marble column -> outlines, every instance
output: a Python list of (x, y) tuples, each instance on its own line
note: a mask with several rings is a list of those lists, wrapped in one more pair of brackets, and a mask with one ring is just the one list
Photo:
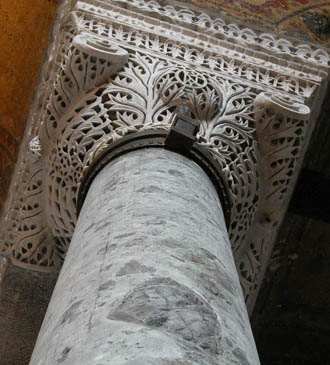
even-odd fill
[(72, 365), (93, 364), (133, 365), (162, 364), (188, 365), (237, 364), (259, 364), (258, 358), (240, 285), (234, 262), (220, 202), (215, 189), (205, 172), (195, 163), (182, 155), (160, 148), (148, 148), (123, 155), (109, 163), (96, 177), (89, 190), (77, 223), (76, 229), (39, 335), (30, 364), (37, 365), (68, 364)]

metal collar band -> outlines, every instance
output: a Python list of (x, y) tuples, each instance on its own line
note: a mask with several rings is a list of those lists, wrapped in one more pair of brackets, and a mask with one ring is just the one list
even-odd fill
[(77, 208), (79, 214), (81, 209), (89, 188), (93, 180), (103, 167), (115, 158), (132, 151), (144, 148), (153, 147), (164, 148), (181, 154), (192, 160), (202, 167), (213, 183), (218, 193), (223, 209), (227, 228), (230, 224), (230, 211), (231, 203), (226, 182), (222, 175), (219, 165), (214, 159), (212, 155), (202, 146), (196, 143), (192, 144), (191, 148), (185, 148), (178, 144), (169, 143), (169, 139), (171, 132), (164, 130), (150, 130), (152, 131), (140, 132), (128, 135), (113, 143), (104, 149), (97, 159), (94, 160), (84, 174), (82, 181), (83, 181), (79, 188)]

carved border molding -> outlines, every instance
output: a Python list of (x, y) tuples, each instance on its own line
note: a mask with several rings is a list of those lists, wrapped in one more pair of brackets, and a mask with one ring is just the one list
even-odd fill
[(77, 194), (84, 174), (92, 162), (109, 144), (130, 133), (155, 129), (169, 129), (178, 106), (183, 102), (190, 105), (192, 117), (201, 122), (197, 141), (210, 151), (218, 162), (228, 183), (233, 203), (229, 231), (234, 255), (248, 306), (252, 308), (275, 240), (277, 231), (285, 212), (315, 120), (308, 117), (318, 115), (328, 77), (329, 53), (312, 45), (300, 45), (227, 22), (195, 7), (189, 8), (173, 1), (121, 0), (63, 1), (58, 10), (58, 15), (33, 103), (11, 190), (3, 216), (1, 253), (10, 256), (17, 265), (39, 270), (58, 270), (73, 233), (77, 217)]

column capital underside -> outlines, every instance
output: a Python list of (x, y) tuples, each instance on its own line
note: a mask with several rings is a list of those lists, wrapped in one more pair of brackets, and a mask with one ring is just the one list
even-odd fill
[(235, 259), (248, 306), (252, 309), (276, 236), (278, 228), (283, 218), (324, 94), (324, 84), (328, 77), (329, 55), (325, 50), (293, 42), (228, 22), (216, 15), (194, 7), (187, 7), (173, 1), (120, 0), (104, 1), (67, 1), (60, 5), (46, 59), (36, 91), (15, 173), (14, 182), (3, 216), (1, 250), (18, 265), (37, 270), (58, 270), (64, 257), (72, 236), (77, 218), (78, 192), (89, 167), (113, 143), (130, 134), (154, 130), (169, 131), (180, 104), (185, 103), (190, 107), (190, 117), (200, 122), (197, 143), (208, 151), (217, 162), (228, 187), (228, 199), (232, 202), (230, 214), (231, 220), (228, 230)]

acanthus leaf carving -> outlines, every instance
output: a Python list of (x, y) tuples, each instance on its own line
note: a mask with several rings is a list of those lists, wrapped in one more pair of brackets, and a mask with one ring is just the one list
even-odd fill
[(63, 58), (63, 62), (58, 71), (54, 87), (54, 91), (51, 93), (47, 107), (47, 117), (45, 123), (48, 137), (52, 138), (60, 120), (63, 116), (80, 96), (104, 83), (126, 63), (128, 58), (127, 52), (121, 48), (104, 39), (82, 33), (74, 36), (72, 42)]
[(16, 211), (15, 217), (6, 238), (11, 243), (10, 248), (12, 261), (19, 266), (29, 268), (34, 267), (40, 271), (48, 271), (58, 267), (59, 262), (56, 257), (56, 249), (48, 226), (44, 214), (43, 183), (43, 176), (42, 161), (38, 159), (33, 164), (31, 168), (29, 177), (24, 186), (22, 191), (20, 203)]
[(248, 248), (237, 260), (237, 266), (240, 273), (242, 286), (251, 312), (261, 283), (260, 277), (264, 275), (272, 250), (272, 244), (276, 238), (277, 230), (284, 216), (288, 203), (289, 198), (295, 182), (306, 144), (305, 140), (310, 121), (310, 108), (287, 97), (266, 93), (259, 93), (254, 102), (254, 116), (256, 131), (256, 138), (260, 157), (259, 168), (263, 192), (256, 219), (249, 231), (246, 238), (246, 244)]
[(254, 116), (256, 125), (257, 137), (261, 159), (261, 167), (264, 178), (264, 204), (262, 212), (264, 224), (271, 226), (277, 226), (281, 215), (282, 207), (285, 206), (288, 187), (292, 186), (291, 181), (302, 154), (310, 115), (310, 107), (296, 102), (287, 97), (265, 93), (260, 93), (256, 99), (254, 104), (255, 110)]
[(51, 188), (48, 200), (50, 204), (49, 210), (52, 215), (48, 218), (53, 224), (53, 233), (63, 244), (61, 250), (64, 251), (72, 235), (76, 219), (77, 188), (80, 184), (84, 169), (89, 166), (91, 159), (97, 158), (97, 152), (123, 134), (138, 131), (157, 128), (168, 129), (178, 107), (183, 102), (188, 103), (193, 114), (189, 117), (197, 119), (201, 124), (198, 140), (214, 153), (221, 166), (228, 181), (234, 205), (233, 210), (233, 222), (229, 230), (235, 250), (240, 248), (243, 238), (254, 219), (257, 210), (259, 182), (256, 167), (257, 155), (253, 126), (252, 109), (255, 93), (249, 89), (219, 78), (215, 78), (180, 65), (171, 64), (167, 62), (136, 53), (131, 55), (128, 63), (121, 72), (114, 76), (107, 88), (101, 88), (87, 96), (78, 108), (79, 112), (67, 116), (68, 120), (62, 121), (65, 131), (56, 142), (49, 163), (47, 183)]
[[(277, 226), (285, 211), (285, 207), (306, 143), (306, 129), (312, 127), (312, 123), (307, 124), (307, 105), (317, 110), (316, 96), (322, 93), (322, 81), (327, 75), (329, 55), (322, 50), (293, 44), (285, 40), (233, 24), (200, 11), (190, 9), (181, 5), (142, 0), (118, 0), (106, 1), (87, 0), (76, 2), (71, 15), (62, 21), (61, 34), (50, 48), (50, 65), (37, 94), (39, 112), (35, 112), (26, 147), (34, 136), (38, 135), (42, 146), (42, 157), (37, 139), (28, 156), (21, 158), (22, 186), (18, 188), (7, 224), (8, 232), (2, 250), (11, 253), (14, 261), (27, 267), (55, 268), (58, 264), (55, 252), (63, 259), (70, 241), (77, 217), (77, 192), (84, 172), (106, 146), (128, 134), (151, 129), (169, 129), (179, 103), (188, 103), (192, 111), (191, 117), (201, 122), (197, 141), (210, 151), (218, 162), (229, 185), (233, 203), (232, 212), (233, 219), (229, 231), (237, 265), (248, 303), (253, 303), (272, 244), (275, 238)], [(287, 51), (286, 61), (276, 56)]]

